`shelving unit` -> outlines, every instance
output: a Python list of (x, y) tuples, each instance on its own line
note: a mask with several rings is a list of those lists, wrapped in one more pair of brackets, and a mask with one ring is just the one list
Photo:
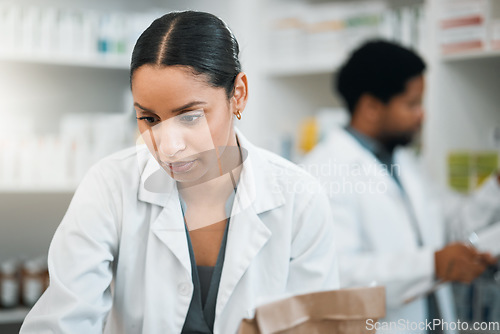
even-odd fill
[(428, 92), (426, 96), (427, 102), (427, 110), (424, 131), (424, 143), (423, 158), (425, 169), (433, 180), (441, 187), (447, 187), (447, 157), (450, 152), (457, 151), (476, 151), (495, 150), (492, 140), (492, 133), (495, 127), (500, 125), (500, 113), (498, 107), (500, 103), (500, 96), (497, 88), (500, 84), (500, 51), (491, 50), (488, 46), (485, 51), (471, 51), (442, 55), (438, 45), (439, 36), (438, 25), (439, 2), (427, 0), (426, 3), (428, 15), (433, 24), (434, 29), (430, 30), (430, 56), (428, 60), (428, 71), (427, 80)]
[(277, 65), (268, 65), (265, 72), (268, 76), (276, 78), (292, 78), (298, 76), (310, 75), (327, 74), (334, 73), (341, 64), (340, 63), (334, 64), (330, 61), (324, 61), (322, 62), (305, 62), (301, 64), (299, 63), (284, 63)]
[(0, 325), (7, 324), (15, 323), (19, 323), (23, 321), (26, 316), (29, 312), (30, 309), (26, 307), (17, 307), (19, 308), (11, 309), (0, 309)]
[(441, 56), (441, 60), (445, 61), (449, 61), (474, 60), (478, 60), (486, 58), (500, 58), (500, 50), (485, 50), (485, 51), (463, 52), (458, 53), (454, 54), (445, 55)]
[[(13, 130), (23, 125), (25, 119), (34, 119), (36, 135), (58, 134), (61, 117), (67, 113), (117, 113), (126, 111), (126, 102), (124, 96), (129, 90), (129, 77), (130, 55), (121, 57), (101, 55), (82, 57), (72, 55), (50, 54), (0, 53), (0, 88), (3, 104), (1, 114), (4, 126), (8, 124)], [(0, 260), (6, 260), (10, 258), (32, 258), (46, 253), (54, 232), (62, 219), (77, 186), (77, 183), (50, 183), (46, 181), (38, 185), (27, 183), (0, 183)], [(81, 8), (107, 12), (116, 10), (143, 11), (145, 6), (157, 7), (154, 1), (145, 1), (137, 7), (133, 1), (108, 0), (97, 3), (89, 3), (85, 1), (74, 1), (70, 4), (54, 0), (35, 1), (31, 0), (22, 0), (13, 3), (17, 6), (44, 6)], [(13, 309), (0, 309), (0, 330), (2, 334), (19, 333), (19, 327), (30, 310), (26, 306)], [(39, 168), (39, 163), (34, 163), (33, 168)]]
[[(382, 1), (378, 2), (348, 1), (319, 1), (301, 0), (292, 2), (273, 0), (262, 3), (269, 14), (269, 21), (263, 24), (265, 30), (261, 32), (264, 42), (263, 57), (267, 56), (268, 61), (261, 64), (262, 72), (266, 79), (262, 84), (262, 93), (260, 97), (265, 101), (262, 105), (266, 112), (265, 132), (281, 134), (285, 138), (296, 138), (302, 121), (307, 118), (315, 116), (321, 110), (342, 108), (343, 103), (333, 87), (336, 72), (348, 56), (351, 47), (358, 46), (362, 38), (379, 38), (388, 26), (383, 15), (388, 7), (394, 12), (401, 10), (402, 6), (410, 6), (412, 15), (418, 12), (413, 10), (423, 3), (423, 1)], [(299, 163), (303, 154), (295, 144), (291, 159)], [(423, 27), (415, 24), (415, 35)], [(281, 10), (284, 14), (271, 12)], [(343, 15), (336, 13), (337, 8)], [(362, 6), (361, 12), (357, 6)], [(324, 13), (331, 13), (331, 17)], [(413, 36), (410, 41), (415, 42)], [(337, 47), (326, 46), (331, 44)]]
[(77, 189), (77, 184), (69, 184), (65, 185), (52, 185), (33, 187), (35, 186), (21, 185), (10, 185), (8, 186), (0, 185), (0, 193), (9, 194), (60, 194), (58, 193), (65, 194), (71, 194)]
[(98, 69), (117, 69), (129, 71), (130, 66), (130, 59), (126, 58), (116, 58), (103, 56), (101, 57), (95, 57), (81, 58), (46, 55), (36, 56), (28, 55), (0, 54), (0, 63), (24, 63), (42, 65), (51, 65), (73, 67), (78, 67)]

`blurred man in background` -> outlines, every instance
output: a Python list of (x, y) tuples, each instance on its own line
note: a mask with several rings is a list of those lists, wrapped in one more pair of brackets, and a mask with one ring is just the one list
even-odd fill
[[(329, 196), (334, 216), (340, 265), (341, 283), (343, 287), (375, 284), (387, 286), (387, 317), (380, 322), (380, 333), (423, 333), (426, 319), (442, 319), (449, 322), (456, 321), (450, 286), (444, 282), (471, 282), (489, 266), (495, 263), (494, 258), (460, 242), (447, 244), (450, 231), (446, 228), (451, 225), (476, 227), (489, 224), (495, 215), (500, 215), (500, 177), (491, 178), (468, 204), (446, 219), (439, 201), (430, 197), (428, 184), (419, 172), (418, 163), (405, 147), (412, 143), (421, 130), (424, 114), (422, 105), (425, 83), (425, 63), (418, 55), (407, 49), (385, 41), (372, 41), (358, 48), (338, 73), (336, 88), (344, 100), (351, 115), (349, 126), (332, 130), (328, 137), (314, 149), (306, 159), (305, 167), (319, 178)], [(398, 326), (386, 331), (383, 323), (396, 322)], [(411, 329), (412, 323), (420, 324), (417, 331)], [(435, 333), (442, 332), (435, 327)]]

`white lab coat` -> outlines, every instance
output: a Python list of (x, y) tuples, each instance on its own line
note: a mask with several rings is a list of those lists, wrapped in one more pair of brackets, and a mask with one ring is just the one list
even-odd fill
[[(176, 183), (161, 168), (144, 146), (123, 151), (103, 160), (92, 168), (80, 185), (61, 224), (54, 235), (49, 252), (50, 286), (25, 319), (21, 333), (38, 333), (90, 334), (103, 332), (120, 334), (139, 333), (151, 334), (180, 333), (191, 301), (193, 290), (189, 252)], [(334, 235), (329, 205), (316, 180), (298, 167), (272, 153), (255, 147), (237, 131), (240, 146), (248, 151), (248, 157), (244, 163), (232, 211), (225, 258), (217, 299), (214, 334), (235, 333), (242, 318), (253, 316), (254, 309), (261, 300), (280, 296), (317, 290), (338, 288), (337, 260), (332, 242)]]
[[(421, 175), (415, 161), (411, 155), (401, 150), (397, 151), (395, 158), (396, 167), (392, 171), (397, 173), (414, 211), (422, 237), (423, 247), (419, 247), (414, 226), (408, 209), (404, 203), (401, 191), (394, 179), (368, 150), (343, 129), (337, 128), (307, 156), (303, 165), (308, 171), (317, 176), (328, 194), (336, 228), (335, 238), (339, 259), (341, 287), (368, 285), (374, 283), (386, 286), (387, 298), (387, 317), (381, 321), (393, 322), (402, 319), (412, 322), (425, 322), (427, 314), (426, 299), (420, 298), (405, 305), (404, 300), (430, 289), (434, 282), (434, 252), (444, 246), (446, 229), (445, 218), (439, 200), (432, 197), (427, 190), (430, 189)], [(442, 316), (445, 321), (456, 321), (450, 286), (445, 285), (437, 291), (438, 302)], [(500, 198), (498, 185), (494, 184), (493, 197)], [(474, 210), (468, 210), (471, 221)]]

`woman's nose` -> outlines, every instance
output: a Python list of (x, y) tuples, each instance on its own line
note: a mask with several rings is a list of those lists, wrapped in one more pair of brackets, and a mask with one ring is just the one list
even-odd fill
[(169, 119), (156, 126), (158, 127), (155, 132), (155, 136), (156, 144), (158, 148), (158, 152), (162, 160), (166, 159), (167, 160), (171, 159), (183, 151), (186, 147), (182, 130), (172, 122)]

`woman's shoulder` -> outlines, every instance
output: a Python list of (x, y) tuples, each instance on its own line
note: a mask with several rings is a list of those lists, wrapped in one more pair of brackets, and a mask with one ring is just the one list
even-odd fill
[(136, 183), (140, 180), (141, 175), (151, 155), (150, 154), (145, 145), (141, 145), (131, 147), (118, 151), (103, 158), (91, 166), (87, 173), (86, 178), (98, 177), (105, 180), (109, 184), (111, 184)]
[(104, 157), (94, 164), (93, 168), (115, 168), (127, 170), (131, 167), (137, 167), (139, 170), (145, 166), (147, 162), (150, 157), (150, 153), (145, 145), (139, 145), (137, 146), (129, 147), (116, 152)]

